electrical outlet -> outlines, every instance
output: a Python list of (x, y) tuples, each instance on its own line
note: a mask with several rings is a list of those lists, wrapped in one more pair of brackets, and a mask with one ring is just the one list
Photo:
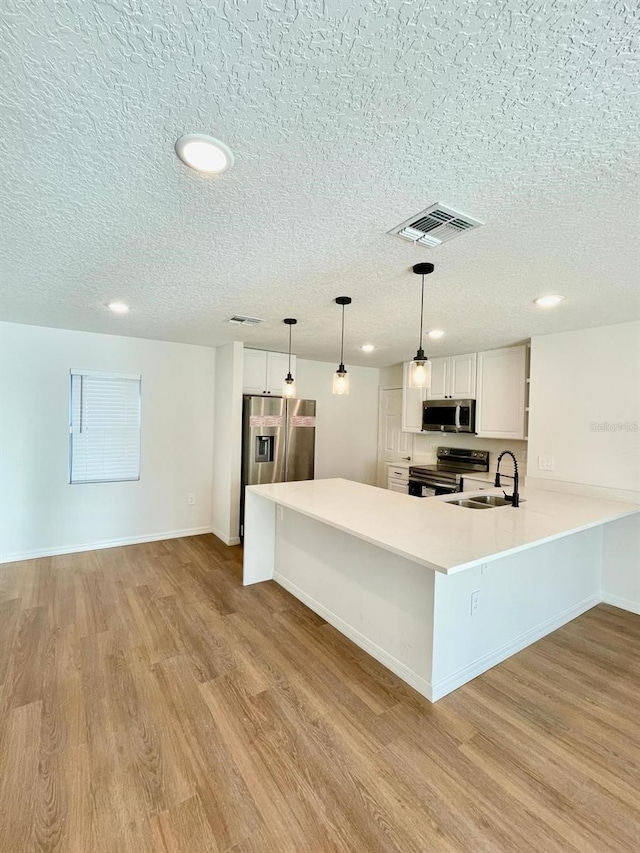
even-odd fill
[(479, 604), (479, 589), (478, 591), (474, 591), (471, 595), (470, 611), (471, 617), (477, 612)]
[(188, 493), (187, 500), (188, 505), (191, 505), (189, 506), (195, 505), (196, 501), (196, 498), (195, 493)]
[(554, 457), (550, 456), (538, 456), (538, 470), (543, 471), (554, 471)]

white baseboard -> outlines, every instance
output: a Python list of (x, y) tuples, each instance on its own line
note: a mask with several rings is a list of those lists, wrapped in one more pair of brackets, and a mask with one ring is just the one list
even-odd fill
[(640, 602), (603, 592), (602, 595), (602, 601), (605, 603), (630, 612), (636, 614), (640, 615)]
[(216, 528), (211, 528), (209, 532), (210, 532), (219, 539), (227, 546), (234, 546), (240, 544), (240, 537), (229, 537), (224, 534)]
[(432, 697), (432, 687), (430, 683), (384, 650), (375, 643), (310, 596), (281, 574), (275, 571), (273, 579), (281, 586), (361, 648), (421, 694), (431, 701), (434, 701)]
[(119, 547), (134, 544), (144, 543), (211, 533), (211, 526), (185, 529), (141, 536), (74, 545), (63, 546), (56, 548), (48, 548), (31, 551), (0, 556), (0, 563), (16, 562), (46, 557)]
[(588, 597), (572, 607), (538, 625), (506, 644), (474, 661), (456, 672), (439, 681), (432, 684), (432, 701), (434, 702), (530, 645), (545, 636), (571, 621), (598, 604), (602, 601), (602, 594), (598, 593)]

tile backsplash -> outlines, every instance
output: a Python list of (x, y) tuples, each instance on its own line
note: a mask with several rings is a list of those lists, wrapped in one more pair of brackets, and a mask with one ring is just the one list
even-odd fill
[[(475, 436), (437, 433), (415, 435), (413, 445), (413, 462), (427, 464), (436, 462), (436, 451), (438, 446), (460, 447), (486, 450), (490, 451), (490, 471), (495, 471), (499, 453), (505, 450), (510, 450), (516, 456), (521, 474), (525, 475), (527, 467), (527, 441), (520, 441), (480, 438)], [(502, 464), (507, 466), (504, 469), (505, 473), (510, 473), (509, 464), (505, 459)]]

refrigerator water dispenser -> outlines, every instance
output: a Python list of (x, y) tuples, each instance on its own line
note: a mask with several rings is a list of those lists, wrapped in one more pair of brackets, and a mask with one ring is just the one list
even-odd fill
[(255, 448), (254, 463), (274, 462), (275, 436), (259, 436), (261, 435), (255, 437)]

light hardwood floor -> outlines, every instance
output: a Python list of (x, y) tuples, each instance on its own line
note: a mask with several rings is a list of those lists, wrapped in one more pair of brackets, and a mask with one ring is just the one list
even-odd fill
[(325, 851), (422, 851), (626, 851), (640, 850), (640, 617), (602, 605), (435, 704), (428, 703), (275, 584), (241, 587), (240, 548), (226, 548), (211, 535), (4, 565), (0, 567), (0, 848), (1, 852), (158, 853)]

